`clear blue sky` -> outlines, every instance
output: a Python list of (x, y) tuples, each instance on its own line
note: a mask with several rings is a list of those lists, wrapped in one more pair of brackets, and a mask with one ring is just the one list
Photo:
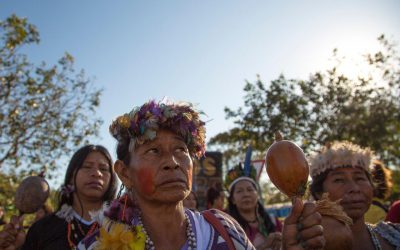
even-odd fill
[(337, 48), (345, 54), (353, 55), (367, 51), (376, 46), (376, 37), (383, 33), (400, 42), (400, 1), (377, 0), (285, 1), (225, 1), (136, 1), (70, 0), (66, 1), (44, 0), (1, 0), (0, 5), (0, 19), (4, 19), (12, 13), (28, 18), (30, 22), (36, 25), (41, 35), (41, 45), (28, 47), (27, 52), (32, 61), (45, 61), (52, 65), (67, 51), (75, 57), (77, 68), (84, 68), (88, 76), (93, 77), (95, 86), (104, 89), (98, 114), (105, 122), (100, 132), (101, 138), (93, 142), (105, 145), (111, 151), (115, 150), (115, 142), (108, 133), (108, 126), (113, 118), (152, 98), (162, 99), (165, 95), (175, 100), (184, 100), (196, 103), (208, 116), (207, 132), (209, 138), (232, 127), (232, 123), (225, 120), (224, 106), (235, 108), (241, 105), (245, 80), (254, 81), (258, 73), (265, 82), (274, 79), (282, 72), (289, 77), (306, 77), (312, 72), (326, 66), (333, 48)]

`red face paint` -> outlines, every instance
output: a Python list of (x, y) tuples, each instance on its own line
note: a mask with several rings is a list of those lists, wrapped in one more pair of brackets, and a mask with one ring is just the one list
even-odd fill
[(139, 183), (139, 187), (143, 194), (147, 195), (151, 195), (155, 190), (154, 183), (154, 170), (147, 168), (142, 168), (138, 170), (138, 177), (137, 179)]

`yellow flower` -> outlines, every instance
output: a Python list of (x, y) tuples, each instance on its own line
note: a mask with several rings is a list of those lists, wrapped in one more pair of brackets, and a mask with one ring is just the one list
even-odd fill
[(129, 116), (125, 115), (121, 116), (117, 118), (118, 119), (118, 123), (119, 123), (121, 127), (125, 128), (129, 128), (130, 126), (130, 121)]
[(100, 236), (98, 239), (98, 244), (96, 248), (98, 250), (143, 250), (145, 246), (145, 236), (141, 230), (141, 226), (137, 226), (134, 228), (134, 232), (132, 232), (130, 227), (126, 225), (119, 223), (112, 223), (108, 233), (104, 226), (100, 228)]

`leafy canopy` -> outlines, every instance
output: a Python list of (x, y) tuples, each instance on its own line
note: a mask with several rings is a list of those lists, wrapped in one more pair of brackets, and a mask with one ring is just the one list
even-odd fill
[(74, 58), (67, 52), (55, 65), (49, 66), (44, 62), (39, 65), (35, 65), (29, 61), (27, 56), (19, 51), (29, 45), (39, 43), (39, 33), (34, 25), (30, 24), (26, 18), (20, 18), (15, 15), (12, 15), (5, 20), (0, 22), (0, 154), (0, 170), (13, 170), (22, 166), (21, 172), (36, 171), (41, 168), (52, 170), (57, 168), (57, 160), (63, 156), (68, 155), (79, 146), (87, 141), (90, 136), (97, 135), (101, 120), (95, 116), (95, 110), (99, 106), (101, 90), (94, 89), (83, 70), (76, 72), (74, 68)]
[(264, 83), (259, 77), (254, 83), (246, 82), (244, 89), (245, 94), (243, 107), (236, 110), (225, 108), (226, 118), (234, 120), (234, 128), (216, 135), (210, 141), (210, 145), (222, 150), (228, 162), (237, 160), (244, 155), (246, 145), (251, 144), (256, 154), (263, 155), (268, 147), (273, 143), (275, 131), (281, 130), (285, 138), (296, 142), (308, 153), (313, 150), (317, 150), (325, 143), (336, 140), (348, 140), (363, 146), (371, 147), (388, 165), (400, 166), (400, 56), (396, 48), (396, 44), (391, 43), (383, 35), (378, 38), (381, 45), (380, 51), (368, 54), (364, 58), (370, 69), (369, 74), (352, 78), (339, 71), (343, 59), (339, 58), (335, 48), (334, 53), (335, 65), (328, 70), (313, 73), (306, 79), (287, 79), (282, 75), (268, 84)]

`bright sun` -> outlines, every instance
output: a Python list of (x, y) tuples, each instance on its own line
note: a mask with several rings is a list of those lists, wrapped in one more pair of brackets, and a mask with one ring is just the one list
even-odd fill
[[(349, 36), (344, 39), (340, 39), (336, 44), (338, 58), (341, 58), (341, 65), (337, 68), (338, 72), (343, 74), (351, 79), (355, 79), (359, 77), (359, 76), (366, 77), (370, 76), (374, 77), (376, 73), (373, 69), (367, 62), (366, 55), (370, 53), (374, 53), (379, 50), (380, 46), (379, 42), (375, 39), (368, 39), (360, 37)], [(327, 62), (326, 68), (329, 68), (337, 64), (331, 60)]]

